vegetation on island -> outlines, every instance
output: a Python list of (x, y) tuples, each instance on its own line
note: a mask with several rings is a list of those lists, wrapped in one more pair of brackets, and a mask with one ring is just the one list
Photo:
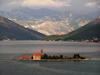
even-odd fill
[(74, 54), (74, 56), (72, 57), (60, 55), (60, 56), (55, 55), (51, 56), (50, 54), (50, 56), (46, 54), (44, 54), (42, 58), (43, 59), (86, 59), (86, 57), (81, 57), (80, 54)]
[(44, 54), (42, 58), (43, 59), (63, 59), (63, 55), (58, 56), (54, 55), (53, 56), (49, 56), (46, 54)]

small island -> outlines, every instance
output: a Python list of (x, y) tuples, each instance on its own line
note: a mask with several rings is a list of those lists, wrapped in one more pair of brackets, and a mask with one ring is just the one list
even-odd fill
[(81, 57), (80, 54), (74, 54), (72, 57), (60, 55), (59, 56), (55, 55), (51, 56), (52, 55), (47, 55), (45, 52), (43, 55), (43, 50), (42, 48), (40, 53), (33, 53), (33, 55), (29, 55), (25, 56), (23, 55), (18, 59), (21, 60), (31, 60), (44, 61), (61, 61), (74, 60), (89, 60), (91, 59), (87, 59), (86, 57)]

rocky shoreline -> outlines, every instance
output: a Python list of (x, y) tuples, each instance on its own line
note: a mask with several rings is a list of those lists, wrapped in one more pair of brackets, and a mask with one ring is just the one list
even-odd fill
[[(76, 61), (80, 60), (78, 61), (85, 60), (92, 60), (87, 58), (85, 59), (45, 59), (37, 60), (29, 59), (27, 60), (38, 61)], [(21, 59), (15, 58), (3, 58), (1, 59), (10, 60), (19, 60)], [(26, 60), (25, 58), (24, 60)]]
[(89, 59), (42, 59), (39, 61), (70, 61), (81, 60), (91, 60)]

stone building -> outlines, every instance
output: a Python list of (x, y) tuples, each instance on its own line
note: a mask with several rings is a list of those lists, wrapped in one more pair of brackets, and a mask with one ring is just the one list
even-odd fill
[(33, 60), (41, 60), (41, 58), (43, 55), (43, 50), (41, 48), (41, 53), (33, 53)]
[(18, 59), (23, 60), (25, 59), (25, 56), (23, 55)]
[(19, 59), (22, 60), (32, 60), (32, 55), (28, 55), (26, 56), (22, 55), (22, 57), (21, 55)]

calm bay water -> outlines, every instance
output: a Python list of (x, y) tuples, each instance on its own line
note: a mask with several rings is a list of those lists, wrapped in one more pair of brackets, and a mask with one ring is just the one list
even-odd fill
[[(81, 61), (61, 61), (57, 62), (49, 61), (37, 61), (19, 60), (5, 60), (1, 58), (18, 58), (22, 55), (33, 55), (31, 54), (40, 52), (41, 49), (43, 49), (44, 53), (48, 54), (49, 55), (59, 55), (61, 54), (67, 56), (73, 56), (74, 53), (79, 53), (81, 56), (93, 59), (100, 59), (100, 43), (91, 43), (73, 42), (63, 42), (55, 41), (57, 42), (40, 41), (0, 41), (0, 75), (100, 75), (100, 60)], [(27, 47), (27, 51), (25, 51), (26, 49)]]

